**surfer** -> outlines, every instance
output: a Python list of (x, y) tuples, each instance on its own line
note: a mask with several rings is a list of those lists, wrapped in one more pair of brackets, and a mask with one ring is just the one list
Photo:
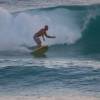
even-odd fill
[(51, 36), (47, 35), (48, 27), (48, 25), (45, 25), (44, 28), (41, 29), (36, 33), (35, 34), (33, 37), (33, 38), (35, 41), (38, 47), (41, 47), (42, 41), (41, 43), (40, 37), (42, 37), (44, 42), (45, 40), (44, 36), (45, 37), (50, 38), (57, 38), (55, 36)]

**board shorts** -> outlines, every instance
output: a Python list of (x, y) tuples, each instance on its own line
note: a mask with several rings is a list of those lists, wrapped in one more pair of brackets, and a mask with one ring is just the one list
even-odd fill
[(37, 44), (41, 44), (40, 38), (35, 35), (33, 36), (35, 37), (33, 37), (35, 41)]

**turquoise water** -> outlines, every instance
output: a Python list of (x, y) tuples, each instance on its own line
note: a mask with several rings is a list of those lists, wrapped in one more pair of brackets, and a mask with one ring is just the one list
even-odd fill
[[(95, 5), (96, 6), (62, 6), (46, 8), (36, 9), (29, 10), (21, 12), (9, 13), (6, 9), (0, 8), (0, 65), (0, 95), (43, 95), (62, 94), (69, 93), (73, 93), (78, 91), (81, 94), (94, 96), (99, 97), (100, 93), (100, 64), (99, 60), (100, 60), (99, 34), (100, 30), (99, 31), (100, 21), (100, 14), (99, 16), (100, 7)], [(47, 39), (43, 44), (48, 45), (49, 49), (45, 56), (39, 58), (35, 58), (35, 57), (31, 55), (32, 48), (36, 45), (32, 38), (33, 34), (45, 24), (49, 24), (49, 29), (48, 34), (56, 35), (56, 39), (51, 40)]]
[(32, 95), (45, 95), (45, 96), (57, 94), (63, 94), (71, 92), (72, 94), (76, 91), (77, 93), (77, 91), (81, 94), (95, 96), (99, 97), (100, 93), (100, 85), (99, 87), (100, 81), (100, 70), (99, 68), (100, 62), (95, 60), (79, 58), (34, 58), (26, 58), (22, 57), (24, 58), (10, 58), (0, 59), (0, 66), (1, 64), (0, 73), (0, 95)]

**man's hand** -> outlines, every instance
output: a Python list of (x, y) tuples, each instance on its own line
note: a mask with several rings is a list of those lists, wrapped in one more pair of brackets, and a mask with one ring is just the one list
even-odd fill
[(45, 41), (45, 38), (43, 38), (43, 41)]

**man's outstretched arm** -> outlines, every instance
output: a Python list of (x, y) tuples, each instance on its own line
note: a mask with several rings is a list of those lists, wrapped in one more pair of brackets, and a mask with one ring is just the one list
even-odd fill
[(54, 36), (50, 36), (46, 34), (44, 35), (48, 38), (57, 38)]

